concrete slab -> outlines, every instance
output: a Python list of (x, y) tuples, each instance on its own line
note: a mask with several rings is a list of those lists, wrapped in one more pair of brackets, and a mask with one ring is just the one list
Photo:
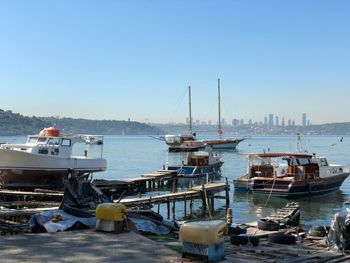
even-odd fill
[(0, 240), (0, 261), (5, 263), (20, 262), (121, 262), (125, 263), (142, 262), (159, 262), (170, 263), (181, 262), (181, 255), (159, 243), (151, 240), (136, 233), (131, 231), (127, 233), (118, 234), (99, 232), (92, 230), (80, 230), (78, 231), (72, 231), (53, 233), (29, 234), (10, 236), (2, 236)]

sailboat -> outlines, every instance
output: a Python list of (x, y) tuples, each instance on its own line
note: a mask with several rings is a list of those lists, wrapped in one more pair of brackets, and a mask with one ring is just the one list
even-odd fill
[(165, 135), (164, 138), (165, 143), (169, 146), (169, 152), (192, 152), (204, 149), (206, 145), (203, 141), (200, 141), (196, 140), (196, 134), (192, 132), (192, 123), (191, 102), (191, 88), (189, 85), (188, 89), (189, 99), (189, 134), (169, 135)]
[(208, 140), (204, 140), (202, 141), (206, 144), (204, 145), (210, 146), (214, 149), (236, 149), (237, 145), (245, 139), (243, 138), (232, 138), (224, 139), (222, 138), (223, 130), (222, 132), (221, 117), (221, 104), (220, 99), (221, 101), (220, 94), (220, 79), (218, 79), (218, 121), (217, 134), (219, 138), (218, 139)]

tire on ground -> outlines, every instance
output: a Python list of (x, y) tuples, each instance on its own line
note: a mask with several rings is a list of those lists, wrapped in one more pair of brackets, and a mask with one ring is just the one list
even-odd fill
[(288, 235), (281, 233), (274, 233), (269, 235), (268, 236), (268, 241), (273, 243), (284, 244), (295, 244), (296, 240), (296, 237), (292, 235)]
[(258, 222), (258, 229), (262, 230), (271, 231), (278, 231), (280, 227), (279, 223), (277, 222), (264, 219), (259, 219)]
[(309, 235), (312, 236), (318, 237), (322, 237), (326, 236), (328, 232), (326, 227), (324, 226), (316, 226), (309, 230)]
[(253, 245), (254, 246), (258, 246), (259, 242), (259, 238), (255, 236), (243, 235), (232, 235), (231, 234), (230, 239), (231, 244), (236, 245), (247, 245), (249, 243)]
[(234, 227), (228, 226), (228, 234), (230, 235), (234, 234), (237, 235), (242, 234), (246, 234), (247, 232), (248, 231), (244, 228), (242, 228), (238, 226)]

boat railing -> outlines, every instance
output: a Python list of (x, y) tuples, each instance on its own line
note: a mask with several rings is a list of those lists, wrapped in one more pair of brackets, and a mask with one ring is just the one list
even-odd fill
[(5, 149), (14, 150), (26, 150), (31, 148), (33, 147), (25, 144), (3, 144), (2, 143), (1, 148)]

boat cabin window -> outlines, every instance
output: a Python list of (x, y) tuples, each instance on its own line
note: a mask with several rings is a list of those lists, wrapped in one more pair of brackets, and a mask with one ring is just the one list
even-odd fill
[(51, 145), (59, 145), (59, 138), (51, 138), (48, 140), (48, 144)]
[(41, 154), (48, 154), (48, 148), (39, 148), (38, 153)]
[(52, 148), (51, 151), (51, 155), (58, 155), (59, 153), (59, 149), (57, 148)]
[(326, 159), (325, 158), (321, 158), (321, 166), (328, 166), (328, 163)]
[(47, 140), (47, 138), (45, 137), (39, 137), (37, 141), (37, 142), (42, 144), (46, 142)]
[(64, 146), (71, 146), (71, 140), (69, 139), (62, 139), (61, 145)]
[(38, 138), (39, 137), (29, 137), (27, 141), (27, 143), (36, 143), (36, 142)]
[(307, 159), (298, 159), (299, 166), (300, 165), (305, 165), (310, 163), (311, 162)]

